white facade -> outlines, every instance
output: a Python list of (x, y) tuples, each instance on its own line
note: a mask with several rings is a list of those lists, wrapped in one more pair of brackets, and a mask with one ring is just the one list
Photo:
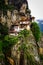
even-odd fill
[(19, 26), (14, 26), (14, 31), (15, 31), (19, 32), (20, 30)]
[(29, 21), (24, 21), (22, 22), (21, 20), (20, 24), (29, 24)]

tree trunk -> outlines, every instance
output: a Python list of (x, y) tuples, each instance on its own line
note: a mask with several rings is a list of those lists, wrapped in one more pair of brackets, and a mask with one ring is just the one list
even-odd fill
[(4, 61), (5, 65), (11, 65), (8, 60), (5, 54), (5, 58)]
[(11, 49), (8, 49), (8, 50), (7, 54), (5, 49), (5, 53), (4, 51), (3, 53), (5, 57), (4, 59), (6, 60), (4, 60), (5, 64), (6, 65), (10, 65), (9, 61), (8, 61), (7, 57), (11, 57)]
[(39, 50), (39, 46), (36, 40), (37, 50), (38, 54), (38, 56), (40, 51)]
[(40, 53), (39, 46), (36, 40), (37, 50), (39, 59), (40, 65), (41, 65), (40, 57)]
[(25, 65), (24, 53), (21, 49), (20, 56), (20, 61), (19, 65)]

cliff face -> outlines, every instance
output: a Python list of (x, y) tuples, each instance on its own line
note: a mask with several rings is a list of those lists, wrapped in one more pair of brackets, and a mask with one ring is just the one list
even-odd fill
[(28, 9), (28, 5), (27, 0), (9, 0), (9, 2), (8, 0), (9, 4), (13, 4), (14, 5), (16, 9), (20, 9), (22, 5), (23, 4), (25, 3), (26, 5), (27, 3), (27, 7)]
[[(2, 7), (2, 11), (0, 12), (2, 12), (1, 17), (1, 23), (5, 24), (6, 21), (8, 23), (8, 27), (10, 27), (10, 26), (18, 21), (22, 21), (27, 20), (31, 21), (31, 12), (28, 6), (28, 4), (27, 0), (4, 0), (4, 3), (5, 1), (4, 5), (6, 5)], [(3, 0), (1, 1), (2, 2), (3, 2)], [(2, 5), (2, 3), (0, 4)], [(3, 7), (4, 7), (4, 8), (3, 9)]]
[(27, 3), (27, 0), (9, 0), (7, 1), (11, 2), (16, 5), (24, 3)]

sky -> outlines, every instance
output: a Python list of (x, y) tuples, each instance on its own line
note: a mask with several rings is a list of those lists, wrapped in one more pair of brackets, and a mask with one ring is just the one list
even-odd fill
[(29, 8), (31, 11), (32, 16), (34, 16), (36, 20), (37, 19), (43, 19), (43, 0), (27, 0), (28, 2)]

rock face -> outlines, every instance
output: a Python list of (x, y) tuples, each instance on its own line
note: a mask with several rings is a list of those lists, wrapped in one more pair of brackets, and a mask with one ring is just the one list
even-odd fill
[[(4, 9), (6, 10), (6, 13), (4, 11), (2, 12), (1, 19), (1, 23), (5, 24), (3, 23), (6, 23), (3, 21), (6, 21), (8, 25), (9, 29), (11, 25), (15, 25), (16, 22), (16, 26), (18, 24), (19, 26), (20, 23), (20, 26), (21, 28), (22, 26), (23, 25), (23, 29), (25, 27), (25, 23), (23, 24), (21, 25), (20, 22), (21, 22), (25, 21), (26, 23), (26, 27), (28, 25), (27, 22), (28, 20), (28, 24), (31, 20), (31, 12), (28, 6), (28, 4), (27, 0), (4, 0), (6, 5), (5, 7), (4, 7), (5, 9), (7, 5), (7, 9), (8, 10)], [(14, 6), (13, 8), (12, 10), (12, 6)], [(6, 14), (4, 15), (3, 12)]]
[(23, 3), (27, 4), (27, 9), (28, 7), (28, 5), (27, 0), (9, 0), (9, 4), (12, 4), (16, 7), (14, 8), (20, 9), (22, 5), (23, 4), (25, 4)]

